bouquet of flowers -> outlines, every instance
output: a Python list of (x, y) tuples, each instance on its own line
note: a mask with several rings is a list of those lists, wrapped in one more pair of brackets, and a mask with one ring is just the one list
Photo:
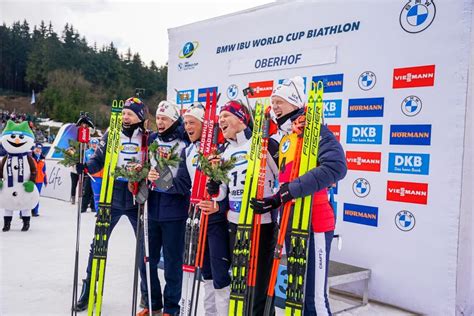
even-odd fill
[(62, 153), (63, 155), (63, 159), (58, 163), (68, 167), (75, 166), (79, 161), (79, 142), (76, 140), (71, 139), (68, 141), (69, 147), (65, 149), (63, 148), (55, 147), (55, 153)]
[(229, 183), (228, 173), (234, 166), (237, 158), (233, 157), (228, 160), (222, 159), (217, 151), (216, 151), (207, 157), (206, 157), (201, 153), (198, 154), (198, 161), (200, 168), (205, 175), (214, 181), (219, 182), (225, 183)]

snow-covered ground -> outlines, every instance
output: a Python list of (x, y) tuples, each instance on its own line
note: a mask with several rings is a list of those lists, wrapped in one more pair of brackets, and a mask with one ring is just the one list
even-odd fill
[[(31, 229), (26, 233), (20, 231), (22, 223), (18, 216), (14, 217), (11, 231), (7, 233), (0, 232), (0, 316), (24, 316), (33, 315), (37, 316), (70, 315), (74, 262), (76, 227), (76, 206), (62, 201), (41, 197), (40, 217), (32, 218)], [(131, 309), (135, 239), (130, 224), (126, 219), (122, 219), (115, 229), (110, 239), (103, 307), (103, 315), (110, 316), (130, 315)], [(84, 278), (88, 251), (94, 227), (95, 219), (94, 214), (88, 212), (83, 214), (80, 246), (80, 278)], [(410, 315), (402, 311), (374, 303), (345, 313), (341, 315)], [(332, 309), (339, 309), (346, 304), (332, 299), (331, 303)], [(277, 315), (284, 315), (283, 310), (277, 310)], [(163, 279), (163, 273), (160, 269), (160, 278)], [(204, 315), (201, 304), (201, 315)], [(79, 315), (88, 314), (84, 312)]]

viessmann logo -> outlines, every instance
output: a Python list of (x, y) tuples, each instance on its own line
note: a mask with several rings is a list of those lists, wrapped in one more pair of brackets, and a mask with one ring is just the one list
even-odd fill
[(426, 183), (405, 182), (397, 181), (387, 181), (387, 189), (386, 196), (387, 200), (392, 201), (421, 204), (427, 204), (428, 194), (428, 184)]
[(346, 158), (348, 169), (352, 170), (367, 171), (380, 172), (381, 166), (381, 152), (370, 152), (350, 151), (346, 151)]
[(403, 88), (420, 87), (433, 86), (435, 78), (435, 65), (427, 65), (425, 66), (421, 66), (402, 68), (398, 68), (394, 69), (393, 78), (393, 89)]
[(337, 140), (338, 141), (340, 141), (341, 125), (327, 125), (328, 129), (333, 133)]
[(254, 91), (253, 95), (251, 94), (248, 95), (249, 98), (257, 98), (270, 97), (272, 93), (273, 89), (273, 81), (261, 81), (259, 82), (253, 82), (249, 83), (249, 85), (253, 90)]

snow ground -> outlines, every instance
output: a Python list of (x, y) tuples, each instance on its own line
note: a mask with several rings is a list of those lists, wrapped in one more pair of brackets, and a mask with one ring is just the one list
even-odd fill
[[(22, 223), (18, 216), (14, 217), (11, 231), (7, 233), (0, 232), (0, 316), (23, 316), (34, 315), (39, 316), (70, 315), (74, 263), (76, 227), (76, 207), (63, 201), (41, 197), (40, 217), (32, 218), (30, 232), (20, 232)], [(103, 307), (103, 315), (130, 315), (131, 309), (135, 239), (130, 225), (126, 219), (122, 219), (115, 229), (110, 239)], [(94, 214), (87, 212), (82, 215), (81, 229), (79, 278), (84, 278), (88, 250), (93, 234), (95, 219)], [(364, 307), (340, 314), (342, 315), (411, 315), (397, 309), (374, 303)], [(332, 309), (340, 309), (347, 304), (331, 299)], [(284, 315), (283, 310), (277, 308), (277, 315)], [(200, 303), (200, 315), (205, 315)], [(163, 279), (163, 271), (159, 270), (160, 278)], [(85, 311), (78, 315), (88, 315)]]

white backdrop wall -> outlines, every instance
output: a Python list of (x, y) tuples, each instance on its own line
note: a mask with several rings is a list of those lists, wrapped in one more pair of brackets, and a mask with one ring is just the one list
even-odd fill
[[(469, 291), (469, 284), (457, 293), (458, 259), (458, 241), (462, 184), (464, 142), (469, 60), (471, 49), (470, 35), (472, 0), (444, 1), (321, 1), (310, 2), (286, 2), (269, 5), (169, 30), (168, 99), (179, 100), (175, 89), (179, 90), (186, 106), (193, 102), (205, 100), (205, 88), (216, 87), (222, 94), (219, 105), (233, 98), (243, 99), (242, 89), (250, 85), (255, 88), (259, 97), (268, 97), (273, 87), (282, 79), (300, 75), (306, 78), (306, 90), (314, 76), (325, 82), (325, 121), (340, 137), (350, 169), (346, 177), (338, 186), (337, 231), (344, 239), (343, 249), (332, 253), (332, 259), (372, 269), (370, 288), (371, 298), (419, 312), (434, 315), (451, 315), (455, 313), (457, 299), (460, 309), (473, 303), (459, 299)], [(463, 270), (472, 275), (472, 267)]]
[[(473, 117), (474, 93), (474, 50), (471, 50), (469, 73), (468, 98), (468, 105), (466, 111), (466, 122), (463, 176), (463, 186), (462, 191), (459, 242), (457, 290), (459, 294), (457, 298), (457, 314), (462, 315), (474, 315), (474, 235), (473, 194), (473, 160), (472, 152), (474, 145), (474, 131), (472, 121)], [(474, 47), (474, 18), (471, 22), (471, 47)]]

